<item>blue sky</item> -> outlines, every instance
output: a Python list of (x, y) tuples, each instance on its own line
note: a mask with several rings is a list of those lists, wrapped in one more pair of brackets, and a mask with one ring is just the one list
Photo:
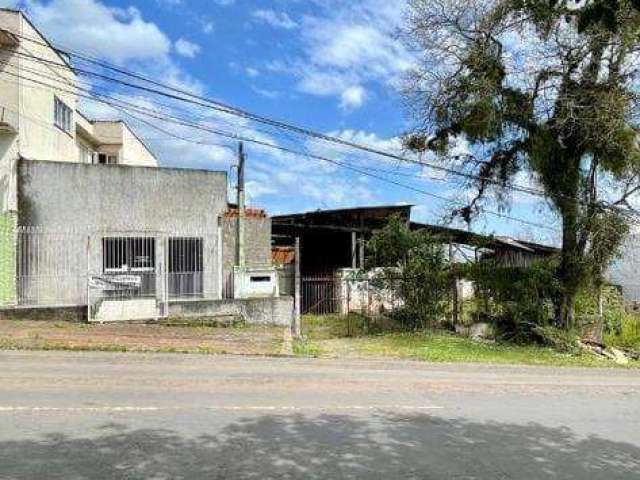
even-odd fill
[[(259, 113), (385, 150), (399, 151), (398, 135), (412, 125), (405, 114), (398, 90), (404, 71), (412, 65), (413, 57), (396, 37), (403, 20), (403, 3), (385, 0), (362, 0), (358, 2), (327, 0), (19, 0), (34, 23), (56, 44), (98, 57), (174, 85)], [(414, 219), (437, 222), (449, 210), (446, 204), (419, 193), (303, 157), (284, 154), (248, 144), (248, 193), (251, 204), (266, 208), (271, 214), (362, 205), (415, 203)], [(256, 124), (181, 105), (91, 80), (86, 85), (97, 91), (105, 91), (139, 105), (193, 116), (198, 121), (295, 149), (329, 156), (373, 173), (398, 168), (393, 162), (266, 129)], [(230, 149), (202, 142), (224, 143), (224, 139), (173, 125), (157, 124), (192, 142), (161, 135), (146, 124), (127, 118), (160, 157), (162, 165), (229, 170), (235, 159)], [(402, 165), (397, 176), (382, 172), (385, 177), (440, 195), (459, 198), (467, 195), (434, 171)], [(549, 233), (514, 222), (488, 216), (474, 224), (475, 230), (550, 241)], [(507, 213), (543, 223), (552, 220), (533, 199), (518, 195)], [(87, 100), (81, 107), (91, 116), (108, 118), (123, 114)], [(0, 1), (4, 6), (15, 6), (16, 1)], [(457, 148), (464, 150), (468, 147), (462, 141)]]

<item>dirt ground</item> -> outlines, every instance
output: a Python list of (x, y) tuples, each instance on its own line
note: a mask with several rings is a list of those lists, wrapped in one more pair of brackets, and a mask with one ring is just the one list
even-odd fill
[(173, 326), (153, 324), (114, 324), (94, 325), (57, 322), (0, 320), (0, 349), (43, 350), (88, 350), (150, 352), (217, 353), (238, 354), (273, 355), (283, 353), (284, 329), (280, 327), (261, 327), (249, 326), (235, 327), (187, 326)]

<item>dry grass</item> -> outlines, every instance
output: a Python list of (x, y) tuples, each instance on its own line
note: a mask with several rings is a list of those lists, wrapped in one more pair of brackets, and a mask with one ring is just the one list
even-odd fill
[(178, 326), (151, 324), (115, 324), (93, 325), (57, 322), (0, 320), (0, 349), (45, 350), (110, 351), (133, 352), (158, 352), (275, 355), (279, 354), (282, 348), (284, 333), (281, 327), (236, 326), (226, 328), (207, 326)]

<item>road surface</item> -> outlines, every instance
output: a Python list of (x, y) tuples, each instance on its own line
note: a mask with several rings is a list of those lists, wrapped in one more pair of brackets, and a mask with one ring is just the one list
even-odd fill
[(0, 352), (0, 479), (360, 479), (640, 479), (640, 374), (636, 371), (445, 365), (410, 362), (357, 361), (211, 356), (43, 352)]

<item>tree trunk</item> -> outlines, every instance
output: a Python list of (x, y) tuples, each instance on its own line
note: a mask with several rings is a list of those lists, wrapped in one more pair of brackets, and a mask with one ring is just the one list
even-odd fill
[(561, 290), (556, 301), (556, 319), (559, 326), (569, 329), (574, 326), (575, 316), (575, 298), (578, 292), (582, 274), (582, 254), (578, 238), (578, 209), (577, 194), (563, 199), (560, 209), (562, 217), (562, 229), (563, 233), (561, 259), (558, 274)]
[(566, 292), (566, 291), (561, 294), (557, 308), (558, 312), (558, 321), (560, 325), (566, 329), (571, 329), (575, 324), (575, 302), (576, 292)]

